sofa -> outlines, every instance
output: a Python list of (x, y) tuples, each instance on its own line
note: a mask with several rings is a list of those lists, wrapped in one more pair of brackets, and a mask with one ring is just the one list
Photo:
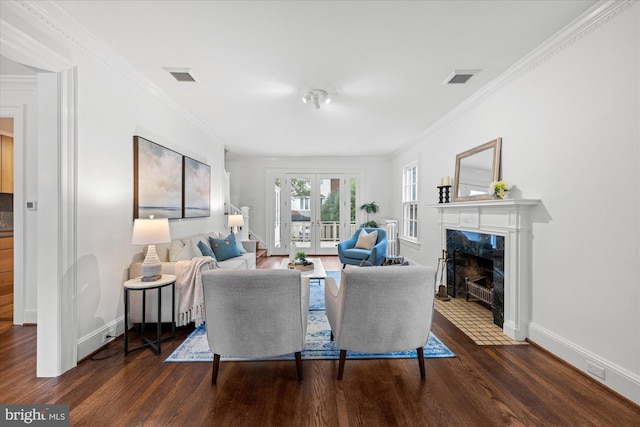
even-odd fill
[[(176, 275), (176, 265), (180, 262), (186, 262), (190, 260), (205, 256), (199, 246), (205, 250), (214, 251), (212, 247), (212, 239), (224, 240), (232, 236), (224, 233), (209, 232), (188, 237), (175, 239), (170, 243), (156, 245), (156, 251), (161, 262), (162, 274)], [(236, 245), (240, 254), (229, 258), (219, 257), (212, 260), (211, 268), (216, 268), (234, 270), (252, 270), (256, 268), (256, 241), (236, 241)], [(130, 308), (129, 319), (131, 323), (140, 323), (142, 319), (142, 292), (133, 292), (130, 296)], [(148, 291), (146, 298), (146, 322), (157, 322), (157, 291)], [(164, 287), (162, 291), (162, 322), (171, 322), (171, 287)], [(129, 267), (128, 276), (131, 279), (142, 276), (142, 262), (145, 256), (144, 252), (136, 255)], [(176, 301), (175, 307), (176, 321), (178, 318), (178, 312), (180, 304)], [(176, 288), (176, 299), (179, 293)]]

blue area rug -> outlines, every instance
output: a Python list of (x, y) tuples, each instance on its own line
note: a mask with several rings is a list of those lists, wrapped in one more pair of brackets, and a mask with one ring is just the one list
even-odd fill
[[(334, 341), (330, 341), (330, 329), (324, 308), (324, 282), (313, 281), (310, 287), (310, 305), (305, 348), (302, 352), (302, 360), (320, 359), (335, 360), (339, 359), (339, 350)], [(205, 323), (194, 330), (186, 339), (164, 362), (212, 362), (213, 356), (207, 343)], [(440, 340), (431, 333), (424, 351), (424, 358), (438, 358), (455, 357), (454, 353), (449, 350)], [(378, 354), (347, 352), (347, 358), (365, 359), (370, 358), (417, 358), (416, 350), (410, 350), (405, 352)], [(293, 353), (280, 356), (261, 359), (249, 359), (228, 357), (222, 356), (220, 360), (294, 360)], [(339, 282), (340, 272), (330, 271), (326, 274)]]

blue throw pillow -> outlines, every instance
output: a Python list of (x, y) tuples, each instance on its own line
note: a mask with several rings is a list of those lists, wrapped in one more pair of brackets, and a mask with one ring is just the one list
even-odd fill
[(203, 241), (199, 241), (197, 245), (203, 256), (207, 256), (211, 257), (215, 260), (217, 260), (215, 255), (211, 248)]
[(235, 240), (235, 236), (232, 234), (224, 239), (218, 239), (210, 237), (209, 238), (215, 257), (219, 261), (223, 261), (227, 259), (237, 257), (241, 255), (237, 247)]

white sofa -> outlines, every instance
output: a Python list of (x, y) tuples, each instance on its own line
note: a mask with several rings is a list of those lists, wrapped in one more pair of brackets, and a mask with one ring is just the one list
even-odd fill
[[(176, 275), (176, 264), (178, 260), (190, 259), (190, 256), (183, 256), (190, 251), (185, 249), (180, 258), (180, 246), (184, 247), (188, 246), (192, 248), (202, 241), (211, 249), (209, 237), (223, 239), (228, 235), (223, 233), (210, 232), (189, 237), (174, 239), (171, 243), (156, 245), (156, 250), (162, 266), (162, 273)], [(240, 243), (244, 251), (240, 256), (222, 260), (216, 260), (216, 268), (235, 270), (251, 270), (256, 268), (256, 241), (244, 241)], [(140, 323), (142, 319), (142, 292), (130, 292), (129, 319), (130, 323)], [(146, 322), (156, 322), (157, 316), (157, 291), (153, 290), (146, 293)], [(164, 287), (162, 291), (162, 322), (171, 322), (171, 287)], [(142, 276), (141, 268), (145, 253), (139, 253), (129, 267), (129, 279)], [(203, 256), (198, 249), (196, 253), (190, 254), (196, 256)], [(178, 318), (178, 302), (176, 302), (176, 321)]]

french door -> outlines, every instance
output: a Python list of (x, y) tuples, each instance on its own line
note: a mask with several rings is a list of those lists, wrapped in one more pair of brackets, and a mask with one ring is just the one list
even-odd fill
[(270, 201), (272, 206), (268, 206), (267, 211), (273, 218), (273, 225), (270, 249), (272, 254), (291, 255), (303, 251), (310, 255), (330, 255), (337, 254), (337, 243), (349, 237), (355, 221), (355, 196), (357, 179), (347, 174), (337, 173), (286, 173), (269, 177), (269, 186), (273, 185), (273, 196)]

